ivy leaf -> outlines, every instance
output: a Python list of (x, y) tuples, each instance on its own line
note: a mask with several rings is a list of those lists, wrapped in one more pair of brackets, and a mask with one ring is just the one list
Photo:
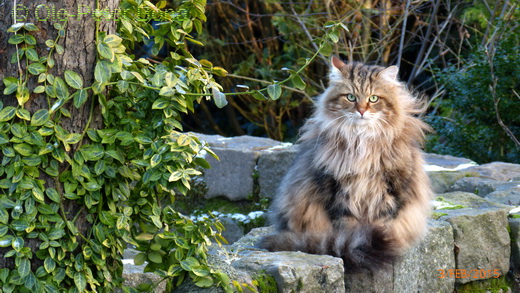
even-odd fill
[(110, 81), (111, 74), (111, 70), (106, 61), (99, 61), (101, 62), (97, 62), (94, 70), (94, 74), (95, 80), (102, 84)]
[(45, 72), (46, 71), (46, 67), (42, 64), (37, 62), (33, 63), (31, 63), (27, 68), (28, 71), (33, 75), (38, 75)]
[(76, 272), (74, 275), (74, 282), (79, 292), (83, 292), (85, 290), (86, 286), (86, 278), (83, 272)]
[(77, 144), (80, 140), (82, 137), (82, 135), (78, 133), (70, 133), (65, 137), (64, 142), (70, 144)]
[(228, 102), (226, 99), (225, 95), (221, 92), (216, 87), (212, 87), (212, 93), (215, 105), (219, 108), (222, 108), (228, 104)]
[(46, 188), (45, 192), (48, 198), (57, 203), (60, 203), (61, 200), (59, 195), (55, 188)]
[(272, 100), (276, 100), (280, 97), (282, 92), (281, 87), (279, 84), (275, 83), (276, 84), (272, 84), (267, 87), (267, 91), (269, 96)]
[(25, 258), (23, 259), (21, 259), (18, 265), (18, 273), (22, 279), (28, 276), (31, 270), (31, 264), (29, 260)]
[(18, 79), (13, 77), (7, 77), (3, 79), (3, 80), (5, 87), (4, 92), (3, 90), (4, 95), (9, 95), (15, 92), (17, 92), (16, 91), (18, 87)]
[(47, 273), (51, 274), (49, 273), (53, 272), (56, 267), (56, 263), (54, 259), (50, 257), (47, 257), (44, 262), (44, 267), (47, 272)]
[(77, 73), (73, 71), (69, 70), (65, 70), (64, 75), (65, 80), (68, 85), (75, 89), (82, 89), (83, 85), (83, 81), (80, 75)]
[(114, 60), (115, 54), (111, 47), (106, 43), (104, 42), (99, 42), (97, 46), (97, 50), (100, 55), (104, 58), (110, 60), (111, 62)]
[(5, 122), (10, 120), (15, 117), (16, 112), (16, 108), (12, 106), (7, 106), (9, 107), (6, 107), (1, 110), (0, 111), (0, 122)]
[(295, 87), (300, 90), (304, 90), (306, 86), (305, 82), (302, 79), (299, 75), (297, 75), (292, 78), (292, 82)]
[(44, 125), (48, 120), (49, 122), (49, 111), (46, 109), (40, 109), (34, 113), (31, 119), (30, 125), (33, 126), (40, 126)]
[(62, 78), (56, 76), (54, 86), (56, 93), (57, 97), (60, 99), (67, 99), (69, 96), (69, 92), (67, 86), (65, 82)]
[(86, 102), (88, 97), (87, 92), (87, 90), (83, 89), (81, 89), (74, 93), (73, 102), (74, 106), (78, 109)]
[(148, 258), (151, 262), (158, 263), (158, 264), (162, 263), (163, 259), (161, 255), (157, 252), (153, 251), (155, 252), (152, 252), (148, 253)]

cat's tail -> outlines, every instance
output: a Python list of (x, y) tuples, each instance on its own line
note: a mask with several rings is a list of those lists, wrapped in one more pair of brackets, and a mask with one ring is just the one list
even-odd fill
[(332, 233), (297, 233), (290, 231), (284, 231), (274, 235), (270, 235), (262, 239), (260, 246), (270, 251), (300, 251), (315, 254), (327, 254), (342, 258), (347, 272), (353, 272), (362, 269), (381, 269), (387, 267), (395, 261), (401, 254), (402, 250), (397, 242), (387, 235), (388, 233), (382, 227), (372, 226), (367, 226), (351, 231)]

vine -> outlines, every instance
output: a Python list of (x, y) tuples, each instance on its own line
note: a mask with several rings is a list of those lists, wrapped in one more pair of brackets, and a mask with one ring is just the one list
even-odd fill
[[(320, 54), (327, 53), (327, 38), (334, 40), (340, 25), (329, 23), (330, 31), (313, 56), (305, 60), (299, 70), (289, 70), (289, 77), (279, 82), (274, 81), (265, 88), (238, 93), (224, 93), (222, 88), (214, 79), (214, 75), (226, 75), (226, 71), (206, 60), (198, 60), (189, 53), (187, 42), (200, 45), (191, 35), (192, 31), (201, 34), (205, 0), (184, 0), (176, 9), (164, 14), (169, 19), (154, 27), (150, 22), (139, 21), (139, 8), (159, 11), (167, 4), (163, 0), (155, 5), (148, 1), (121, 1), (121, 8), (127, 11), (120, 21), (117, 35), (96, 31), (96, 49), (98, 57), (94, 69), (94, 83), (85, 87), (84, 78), (75, 71), (67, 70), (60, 77), (51, 72), (65, 50), (61, 43), (66, 34), (67, 22), (54, 24), (58, 37), (44, 41), (49, 53), (37, 52), (34, 34), (40, 29), (33, 23), (15, 23), (9, 29), (9, 43), (18, 47), (10, 62), (19, 64), (19, 77), (4, 77), (3, 95), (15, 95), (17, 106), (5, 106), (0, 100), (0, 144), (2, 151), (0, 166), (0, 245), (5, 251), (4, 258), (14, 258), (15, 268), (0, 268), (0, 289), (4, 292), (112, 292), (113, 288), (122, 286), (122, 253), (129, 243), (139, 251), (134, 261), (137, 265), (147, 263), (145, 271), (158, 273), (169, 290), (190, 278), (199, 287), (220, 286), (229, 292), (234, 284), (225, 274), (210, 267), (205, 256), (213, 240), (219, 244), (225, 241), (220, 234), (223, 226), (217, 221), (193, 221), (174, 209), (175, 193), (185, 194), (191, 188), (190, 179), (200, 174), (199, 168), (210, 167), (204, 157), (215, 154), (194, 136), (183, 132), (179, 114), (195, 110), (194, 105), (203, 99), (212, 97), (218, 107), (226, 106), (226, 95), (251, 94), (260, 99), (279, 99), (284, 83), (291, 82), (300, 90), (306, 86), (298, 74)], [(154, 40), (152, 51), (156, 52), (167, 43), (170, 48), (169, 56), (160, 63), (137, 57), (133, 54), (136, 44)], [(62, 127), (66, 118), (72, 119), (70, 109), (87, 107), (91, 108), (84, 130), (72, 133)], [(32, 95), (44, 95), (48, 105), (31, 113), (24, 106)], [(96, 115), (102, 115), (104, 126), (100, 129), (91, 128), (91, 122)], [(80, 219), (85, 220), (89, 228), (85, 233), (77, 226)], [(156, 285), (142, 284), (140, 290), (153, 290)], [(73, 213), (68, 208), (72, 203), (82, 208)], [(37, 243), (37, 252), (28, 247), (29, 241)]]

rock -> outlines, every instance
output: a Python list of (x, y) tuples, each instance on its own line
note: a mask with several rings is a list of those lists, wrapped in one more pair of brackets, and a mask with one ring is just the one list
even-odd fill
[(290, 145), (286, 147), (274, 148), (262, 151), (257, 163), (258, 180), (260, 191), (260, 197), (274, 197), (276, 194), (279, 186), (286, 173), (292, 165), (297, 153), (297, 147)]
[(453, 292), (455, 282), (455, 278), (441, 278), (438, 270), (445, 269), (455, 268), (455, 261), (453, 237), (453, 231), (451, 226), (448, 222), (430, 220), (426, 237), (420, 243), (414, 247), (404, 256), (402, 260), (395, 264), (393, 273), (394, 279), (393, 292)]
[(493, 192), (500, 191), (507, 191), (512, 189), (516, 189), (520, 192), (520, 181), (508, 182), (498, 181), (493, 179), (474, 177), (466, 177), (462, 178), (456, 182), (450, 187), (449, 191), (461, 191), (474, 193), (482, 197), (484, 197)]
[(206, 198), (211, 198), (220, 196), (224, 196), (233, 201), (244, 199), (252, 194), (254, 185), (253, 174), (256, 165), (257, 153), (247, 150), (239, 150), (213, 147), (212, 149), (220, 160), (217, 160), (207, 155), (206, 159), (212, 168), (204, 171), (204, 179), (207, 189)]
[(476, 195), (462, 192), (453, 192), (440, 195), (447, 201), (464, 206), (464, 208), (452, 210), (439, 210), (446, 214), (439, 219), (449, 222), (452, 225), (454, 236), (456, 259), (456, 269), (464, 274), (456, 278), (456, 283), (465, 283), (477, 280), (479, 276), (470, 273), (475, 270), (500, 270), (501, 275), (505, 275), (509, 269), (509, 261), (511, 249), (510, 242), (510, 238), (507, 229), (507, 221), (508, 209), (501, 205), (490, 202)]
[(478, 173), (481, 177), (493, 179), (500, 181), (520, 181), (520, 165), (516, 164), (500, 162), (494, 162), (492, 163), (486, 164), (465, 169), (464, 171), (474, 172)]
[(392, 270), (388, 271), (383, 270), (372, 272), (368, 271), (354, 274), (346, 274), (345, 278), (346, 292), (452, 292), (454, 288), (455, 278), (439, 278), (439, 270), (444, 270), (455, 268), (455, 259), (453, 249), (453, 232), (451, 226), (447, 222), (430, 220), (428, 228), (428, 232), (426, 236), (422, 241), (412, 248), (398, 261), (393, 266)]
[(254, 173), (258, 159), (262, 152), (268, 152), (273, 149), (284, 147), (288, 145), (271, 139), (258, 137), (246, 136), (242, 136), (227, 138), (217, 135), (211, 135), (195, 134), (200, 140), (206, 142), (214, 153), (221, 159), (217, 160), (210, 156), (206, 156), (206, 159), (212, 168), (204, 171), (204, 179), (207, 189), (206, 198), (224, 196), (233, 201), (245, 199), (253, 194), (254, 186)]
[(165, 282), (158, 283), (163, 279), (160, 276), (153, 273), (145, 273), (143, 272), (145, 265), (138, 266), (134, 265), (133, 262), (129, 263), (124, 263), (123, 272), (124, 286), (128, 286), (136, 289), (138, 285), (142, 283), (156, 284), (159, 283), (154, 292), (165, 292), (166, 288)]
[(248, 271), (252, 274), (263, 272), (273, 277), (276, 281), (279, 292), (307, 292), (311, 293), (318, 292), (344, 292), (344, 277), (343, 262), (341, 259), (325, 255), (312, 255), (300, 252), (261, 252), (259, 251), (242, 258), (233, 263), (233, 268)]
[(222, 217), (224, 218), (220, 218), (220, 221), (223, 225), (225, 229), (222, 233), (222, 235), (230, 244), (235, 242), (244, 236), (244, 227), (239, 224), (236, 220), (226, 217)]
[(520, 218), (509, 218), (509, 224), (511, 232), (511, 259), (513, 268), (517, 271), (520, 272)]
[(449, 191), (451, 186), (460, 179), (465, 177), (472, 176), (478, 176), (478, 174), (469, 172), (457, 171), (427, 171), (428, 176), (429, 176), (433, 191), (436, 193), (444, 193)]
[(489, 194), (485, 197), (487, 200), (498, 203), (513, 206), (520, 206), (520, 188), (514, 188), (512, 189), (500, 191), (496, 191)]
[(466, 168), (470, 166), (478, 165), (474, 161), (464, 158), (457, 157), (446, 155), (441, 155), (429, 153), (425, 153), (424, 158), (426, 165), (442, 167), (443, 168), (452, 170), (457, 169)]

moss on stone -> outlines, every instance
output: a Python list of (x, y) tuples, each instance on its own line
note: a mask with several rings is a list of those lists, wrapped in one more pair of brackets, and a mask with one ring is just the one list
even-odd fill
[(274, 277), (268, 274), (264, 271), (254, 276), (252, 284), (255, 285), (259, 293), (260, 292), (265, 292), (267, 293), (278, 292), (277, 282), (276, 281)]
[(505, 276), (500, 276), (502, 277), (483, 280), (476, 281), (456, 286), (456, 292), (459, 293), (480, 293), (480, 292), (484, 293), (488, 292), (493, 293), (504, 293), (511, 289), (513, 285), (511, 280)]

